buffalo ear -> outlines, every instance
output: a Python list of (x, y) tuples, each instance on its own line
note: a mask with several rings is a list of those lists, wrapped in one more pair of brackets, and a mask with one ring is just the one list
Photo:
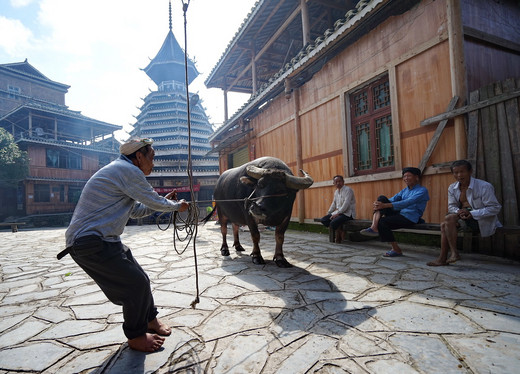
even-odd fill
[(244, 176), (243, 175), (240, 179), (240, 182), (243, 184), (250, 185), (254, 185), (256, 184), (256, 180), (253, 180), (248, 177)]

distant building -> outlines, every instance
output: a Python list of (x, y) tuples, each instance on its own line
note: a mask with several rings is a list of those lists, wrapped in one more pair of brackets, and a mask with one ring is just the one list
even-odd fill
[(12, 215), (20, 216), (36, 214), (72, 212), (87, 180), (100, 168), (118, 156), (119, 143), (113, 138), (113, 132), (122, 127), (84, 116), (78, 111), (69, 110), (65, 103), (65, 96), (70, 86), (50, 80), (25, 60), (25, 62), (0, 64), (0, 126), (12, 134), (19, 148), (27, 152), (30, 160), (28, 177), (18, 185), (17, 190), (3, 189), (0, 194), (0, 218)]
[[(165, 194), (174, 188), (179, 192), (178, 197), (190, 200), (188, 172), (188, 153), (190, 136), (188, 126), (184, 53), (172, 32), (170, 12), (170, 27), (165, 40), (160, 50), (143, 71), (157, 84), (158, 90), (149, 93), (145, 99), (131, 135), (143, 138), (152, 138), (155, 151), (155, 166), (152, 173), (147, 179), (158, 193)], [(211, 148), (208, 140), (213, 131), (201, 103), (192, 99), (190, 103), (191, 121), (191, 159), (194, 191), (196, 200), (205, 202), (210, 205), (214, 188), (219, 175), (218, 157), (207, 155)], [(199, 74), (193, 62), (188, 59), (188, 85), (192, 82)]]

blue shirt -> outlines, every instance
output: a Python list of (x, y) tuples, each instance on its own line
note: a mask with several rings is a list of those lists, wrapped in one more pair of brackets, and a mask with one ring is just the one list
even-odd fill
[(399, 211), (400, 214), (416, 224), (422, 216), (429, 198), (428, 190), (424, 186), (417, 184), (411, 188), (407, 187), (402, 190), (391, 198), (389, 200), (393, 204), (393, 209)]

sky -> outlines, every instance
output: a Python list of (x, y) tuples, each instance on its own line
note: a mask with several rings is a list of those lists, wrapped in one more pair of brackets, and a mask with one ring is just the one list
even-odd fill
[[(169, 30), (168, 0), (0, 0), (0, 64), (22, 62), (27, 58), (30, 64), (51, 80), (71, 86), (65, 97), (66, 105), (72, 110), (78, 110), (84, 115), (98, 120), (122, 126), (125, 132), (130, 131), (144, 99), (149, 92), (157, 90), (155, 83), (142, 71), (158, 52)], [(224, 102), (222, 89), (206, 89), (204, 82), (254, 5), (256, 0), (190, 0), (186, 14), (188, 55), (195, 63), (200, 74), (189, 86), (190, 93), (198, 93), (211, 123), (217, 129), (224, 121)], [(184, 16), (182, 8), (183, 0), (172, 0), (172, 30), (180, 46), (184, 49)], [(242, 94), (228, 93), (229, 116), (235, 113), (250, 96)], [(124, 132), (118, 132), (115, 137), (124, 141), (129, 135)]]

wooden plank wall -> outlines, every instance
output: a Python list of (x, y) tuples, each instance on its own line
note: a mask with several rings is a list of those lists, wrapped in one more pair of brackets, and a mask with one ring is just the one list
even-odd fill
[[(353, 188), (356, 196), (358, 218), (370, 218), (372, 214), (372, 202), (381, 194), (392, 196), (404, 187), (399, 169), (385, 176), (381, 175), (350, 178), (347, 160), (353, 152), (348, 147), (347, 115), (346, 100), (350, 92), (383, 75), (388, 74), (393, 85), (392, 108), (396, 108), (397, 113), (393, 113), (393, 123), (400, 138), (395, 146), (403, 166), (418, 166), (437, 125), (419, 126), (422, 119), (444, 112), (452, 97), (451, 87), (449, 55), (446, 27), (446, 1), (424, 1), (409, 12), (387, 20), (330, 61), (307, 82), (288, 98), (283, 94), (274, 99), (259, 111), (250, 124), (255, 131), (250, 145), (256, 157), (273, 156), (282, 159), (296, 172), (295, 116), (299, 116), (301, 128), (303, 168), (315, 179), (315, 186), (303, 192), (305, 196), (305, 218), (309, 220), (324, 215), (331, 202), (333, 191), (331, 180), (333, 176), (339, 174), (347, 176), (346, 183)], [(447, 188), (453, 178), (445, 169), (431, 168), (432, 164), (455, 160), (453, 121), (449, 121), (429, 162), (429, 175), (424, 176), (423, 183), (429, 189), (432, 200), (425, 214), (425, 219), (430, 222), (440, 222), (447, 209)], [(298, 205), (296, 202), (292, 217), (298, 217)], [(299, 97), (299, 104), (295, 105), (294, 99)]]
[[(515, 98), (469, 113), (468, 118), (468, 158), (475, 167), (475, 174), (477, 178), (486, 180), (493, 184), (497, 198), (501, 202), (503, 207), (499, 217), (502, 223), (506, 225), (520, 225), (520, 210), (519, 206), (520, 194), (520, 98)], [(520, 87), (520, 79), (509, 79), (504, 81), (485, 86), (475, 91), (470, 94), (470, 103), (474, 103), (510, 92)]]

